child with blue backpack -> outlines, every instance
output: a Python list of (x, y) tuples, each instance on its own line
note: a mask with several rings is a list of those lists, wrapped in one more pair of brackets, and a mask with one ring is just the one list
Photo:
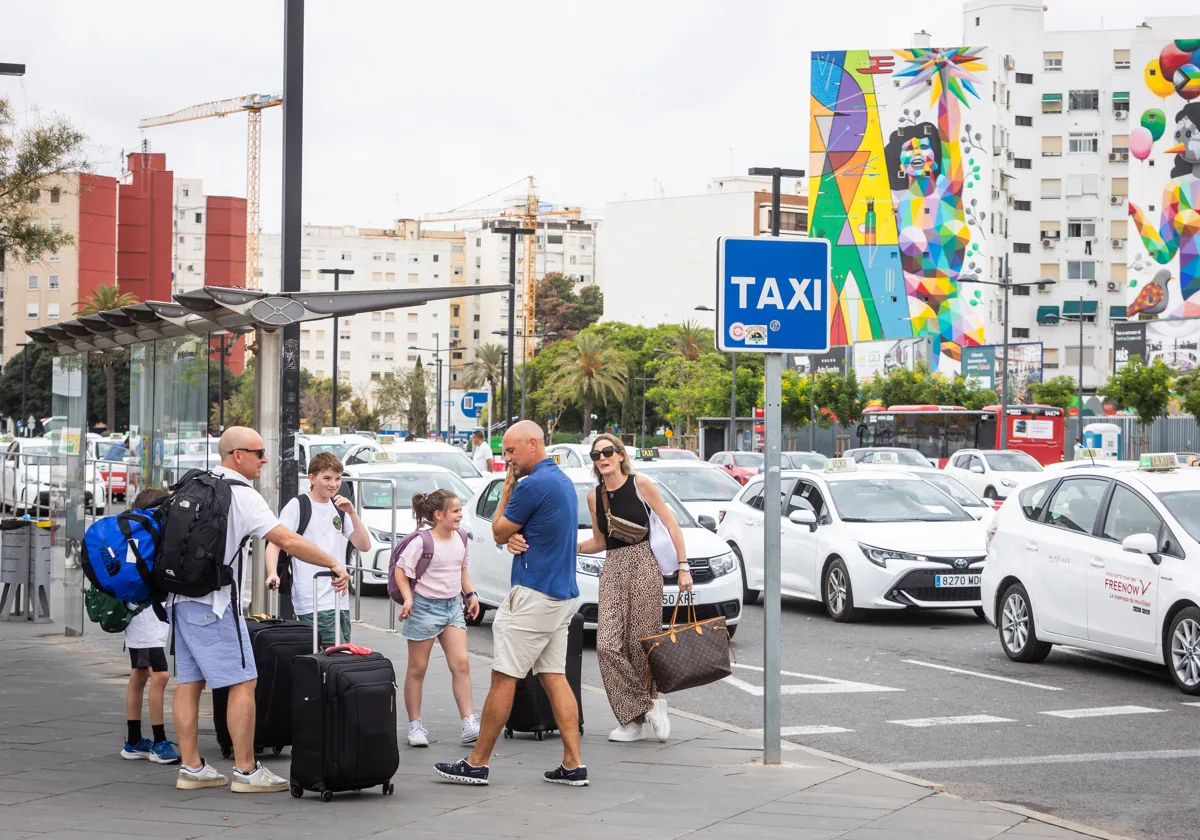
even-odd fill
[[(175, 744), (166, 738), (164, 718), (164, 696), (169, 677), (169, 667), (165, 650), (170, 630), (169, 625), (158, 617), (153, 608), (146, 607), (134, 616), (124, 631), (125, 645), (129, 652), (131, 667), (126, 696), (127, 737), (120, 754), (122, 758), (129, 760), (147, 759), (157, 764), (175, 764), (181, 760)], [(144, 489), (133, 502), (131, 510), (145, 510), (155, 508), (170, 495), (164, 489)], [(143, 700), (147, 683), (149, 683), (149, 714), (153, 739), (143, 737), (141, 717)]]
[[(461, 719), (461, 743), (470, 745), (478, 739), (479, 724), (473, 713), (464, 607), (473, 620), (479, 615), (480, 605), (467, 571), (469, 556), (465, 534), (460, 528), (463, 513), (461, 501), (451, 490), (440, 489), (427, 494), (416, 493), (412, 498), (413, 517), (418, 529), (398, 546), (393, 558), (392, 577), (402, 603), (399, 616), (403, 621), (402, 634), (408, 641), (408, 660), (404, 688), (404, 698), (409, 720), (408, 744), (414, 747), (429, 746), (428, 733), (421, 721), (423, 683), (435, 639), (440, 642), (452, 676), (452, 689)], [(423, 525), (431, 526), (430, 530), (421, 530)]]

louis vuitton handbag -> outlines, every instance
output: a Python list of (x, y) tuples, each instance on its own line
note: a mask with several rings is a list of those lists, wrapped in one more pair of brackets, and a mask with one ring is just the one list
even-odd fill
[(676, 604), (668, 631), (642, 638), (640, 642), (647, 655), (647, 678), (652, 675), (659, 691), (670, 693), (701, 686), (723, 679), (731, 674), (731, 642), (724, 617), (700, 621), (695, 620), (695, 608), (688, 605), (691, 621), (681, 625), (676, 624), (679, 608)]

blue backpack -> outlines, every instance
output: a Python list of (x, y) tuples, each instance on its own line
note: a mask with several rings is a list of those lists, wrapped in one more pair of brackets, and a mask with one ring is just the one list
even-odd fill
[(99, 519), (86, 530), (81, 550), (82, 568), (92, 586), (121, 602), (132, 604), (145, 604), (155, 599), (157, 591), (153, 578), (156, 554), (161, 538), (161, 513), (156, 509), (128, 511)]

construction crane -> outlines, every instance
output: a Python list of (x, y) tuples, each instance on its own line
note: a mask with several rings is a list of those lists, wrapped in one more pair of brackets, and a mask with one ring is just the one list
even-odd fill
[(167, 115), (142, 119), (137, 126), (142, 129), (214, 117), (224, 117), (232, 114), (246, 113), (248, 117), (246, 168), (247, 225), (246, 248), (246, 289), (257, 289), (260, 233), (261, 121), (263, 110), (282, 105), (284, 99), (278, 94), (250, 94), (245, 96), (198, 104)]
[[(420, 222), (440, 222), (498, 218), (518, 221), (521, 227), (536, 230), (539, 221), (548, 217), (579, 214), (579, 208), (569, 208), (554, 210), (541, 210), (533, 176), (527, 176), (526, 194), (523, 202), (500, 208), (484, 209), (462, 208), (453, 211), (427, 214), (421, 217)], [(523, 323), (522, 334), (536, 330), (536, 234), (524, 236), (523, 249), (524, 268), (522, 282), (523, 295), (522, 312)], [(525, 362), (532, 358), (534, 345), (523, 341)]]

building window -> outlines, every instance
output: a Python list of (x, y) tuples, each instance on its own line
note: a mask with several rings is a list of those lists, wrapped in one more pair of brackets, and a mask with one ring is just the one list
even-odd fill
[(1031, 253), (1031, 247), (1029, 243), (1013, 243), (1013, 254), (1027, 254)]
[(202, 213), (196, 212), (194, 215), (194, 223), (198, 224), (202, 223)]
[(315, 333), (315, 338), (320, 341), (323, 341), (325, 338), (325, 330), (318, 329)]
[(378, 351), (370, 353), (370, 361), (378, 361), (381, 359), (381, 355)]
[(309, 269), (301, 269), (301, 280), (310, 280), (312, 276), (312, 271)]
[(1096, 278), (1096, 261), (1068, 261), (1068, 280), (1081, 280), (1094, 281)]
[(58, 187), (54, 187), (50, 189), (50, 204), (59, 204), (61, 200), (61, 189)]
[(61, 258), (59, 254), (56, 250), (55, 252), (51, 253), (48, 258), (48, 262), (59, 262)]
[(1099, 90), (1091, 89), (1093, 90), (1073, 90), (1069, 91), (1069, 99), (1068, 106), (1070, 111), (1091, 110), (1099, 110)]
[(340, 255), (340, 261), (352, 261), (352, 252), (346, 251), (342, 251)]
[(383, 282), (383, 272), (372, 272), (372, 282), (375, 282), (379, 283)]
[(370, 375), (370, 380), (380, 380), (382, 376), (381, 372), (377, 371), (372, 371)]
[(415, 343), (419, 341), (418, 333), (413, 332), (409, 332), (407, 335), (407, 341), (411, 343)]
[(475, 246), (477, 247), (481, 247), (482, 245), (482, 241), (481, 237), (477, 237), (475, 240)]
[(1096, 234), (1096, 224), (1094, 220), (1069, 220), (1067, 225), (1068, 229), (1068, 238), (1094, 238)]
[(412, 324), (418, 323), (419, 317), (417, 313), (413, 312), (408, 312), (410, 313), (406, 313), (406, 317), (407, 323)]
[(62, 221), (60, 218), (53, 218), (49, 220), (49, 224), (50, 230), (55, 231), (61, 231)]
[(317, 260), (324, 260), (326, 257), (326, 251), (323, 249), (317, 249)]
[(27, 200), (29, 204), (38, 204), (40, 201), (40, 189), (36, 188), (32, 188), (29, 192)]
[(1114, 113), (1118, 113), (1126, 117), (1130, 107), (1130, 96), (1129, 92), (1113, 92), (1112, 99)]
[(391, 285), (395, 283), (396, 276), (394, 272), (384, 272), (384, 282), (389, 285)]
[(384, 313), (384, 322), (395, 322), (395, 311), (388, 311)]
[(1128, 154), (1129, 150), (1129, 139), (1128, 135), (1122, 135), (1114, 134), (1111, 138), (1111, 152), (1114, 154)]
[(1030, 336), (1030, 332), (1029, 328), (1014, 327), (1012, 331), (1012, 338), (1027, 338)]
[(478, 268), (482, 267), (481, 266), (481, 257), (477, 255), (475, 261), (475, 266)]
[(340, 340), (351, 340), (351, 332), (339, 332)]
[(324, 378), (325, 373), (323, 369), (317, 369), (314, 374), (317, 379)]
[(407, 261), (410, 265), (419, 263), (419, 254), (409, 254)]
[(480, 330), (475, 329), (477, 330), (473, 330), (473, 336), (474, 340), (479, 340), (480, 336)]
[(1041, 197), (1045, 199), (1056, 199), (1061, 197), (1061, 192), (1062, 184), (1061, 179), (1042, 179), (1041, 184)]
[(383, 261), (383, 252), (374, 252), (372, 255), (372, 262), (379, 262)]
[(452, 254), (463, 254), (465, 249), (462, 244), (452, 244), (451, 249)]
[(1023, 116), (1017, 115), (1015, 118), (1015, 124), (1019, 127), (1033, 127), (1033, 118), (1030, 116)]
[(351, 353), (350, 351), (340, 351), (339, 354), (340, 361), (346, 362), (350, 361)]
[(1025, 200), (1014, 200), (1014, 210), (1019, 211), (1031, 211), (1032, 206), (1031, 201)]
[[(460, 340), (460, 330), (459, 326), (455, 325), (450, 327), (450, 337), (452, 341), (456, 341)], [(456, 358), (461, 358), (461, 353), (455, 355)]]
[(1033, 85), (1033, 74), (1029, 73), (1021, 73), (1019, 72), (1015, 74), (1015, 80), (1016, 84), (1022, 84)]
[(394, 352), (390, 351), (384, 352), (384, 361), (394, 361)]
[(459, 276), (463, 276), (464, 272), (463, 266), (453, 266), (453, 275), (457, 277)]
[(310, 330), (304, 329), (306, 330), (301, 330), (300, 334), (302, 339), (309, 339), (311, 334)]
[(436, 253), (432, 255), (432, 261), (436, 263), (437, 262), (439, 262), (439, 257), (440, 255)]
[[(1068, 369), (1073, 370), (1077, 370), (1080, 363), (1080, 347), (1068, 345), (1065, 348), (1065, 363)], [(1090, 366), (1094, 364), (1094, 352), (1095, 348), (1091, 346), (1086, 346), (1082, 348), (1082, 364), (1085, 366)]]
[(1059, 51), (1048, 52), (1044, 52), (1043, 60), (1044, 64), (1043, 68), (1045, 72), (1061, 72), (1063, 68), (1063, 53)]
[(382, 321), (382, 312), (376, 311), (371, 313), (371, 320), (377, 322)]
[(451, 305), (451, 315), (454, 319), (460, 317), (460, 305)]
[(60, 304), (56, 303), (49, 303), (47, 307), (47, 319), (59, 319)]
[(396, 260), (396, 256), (395, 252), (386, 252), (385, 255), (385, 262), (389, 262), (394, 263)]
[(1111, 179), (1112, 196), (1120, 198), (1128, 198), (1128, 183), (1129, 179), (1126, 177), (1121, 177)]
[[(339, 371), (339, 381), (344, 382), (348, 382), (350, 378), (350, 372), (344, 369)], [(389, 377), (392, 374), (388, 374)]]
[(37, 319), (39, 315), (39, 308), (37, 303), (33, 303), (31, 304), (27, 304), (27, 319)]
[(1068, 148), (1071, 153), (1094, 153), (1099, 151), (1099, 134), (1090, 133), (1072, 133), (1069, 137), (1069, 144)]
[(302, 360), (309, 360), (311, 357), (311, 351), (307, 350), (302, 350), (300, 354)]
[(189, 195), (189, 189), (185, 187), (181, 189), (182, 195), (184, 197), (188, 197)]
[(35, 275), (31, 275), (27, 277), (27, 290), (37, 290), (39, 287), (39, 277)]
[(48, 277), (48, 290), (58, 290), (60, 287), (60, 277), (56, 275), (52, 275)]
[(1014, 168), (1019, 169), (1032, 170), (1032, 160), (1024, 158), (1014, 158), (1013, 163)]
[(1030, 296), (1030, 286), (1012, 286), (1012, 292), (1014, 296)]
[(202, 250), (203, 246), (203, 237), (193, 237), (192, 250), (194, 251), (198, 251)]
[(1042, 113), (1062, 113), (1062, 93), (1044, 93), (1042, 96)]
[(1062, 137), (1058, 135), (1042, 136), (1042, 156), (1061, 156), (1062, 152)]
[(563, 236), (559, 235), (547, 234), (547, 244), (563, 244)]
[(381, 341), (381, 332), (373, 331), (371, 334), (371, 341)]
[(1130, 69), (1131, 63), (1130, 49), (1114, 49), (1113, 54), (1113, 62), (1115, 70), (1126, 70)]
[(419, 275), (416, 273), (408, 273), (408, 282), (411, 286), (419, 283)]
[(384, 343), (394, 343), (395, 339), (395, 334), (392, 332), (384, 332)]

